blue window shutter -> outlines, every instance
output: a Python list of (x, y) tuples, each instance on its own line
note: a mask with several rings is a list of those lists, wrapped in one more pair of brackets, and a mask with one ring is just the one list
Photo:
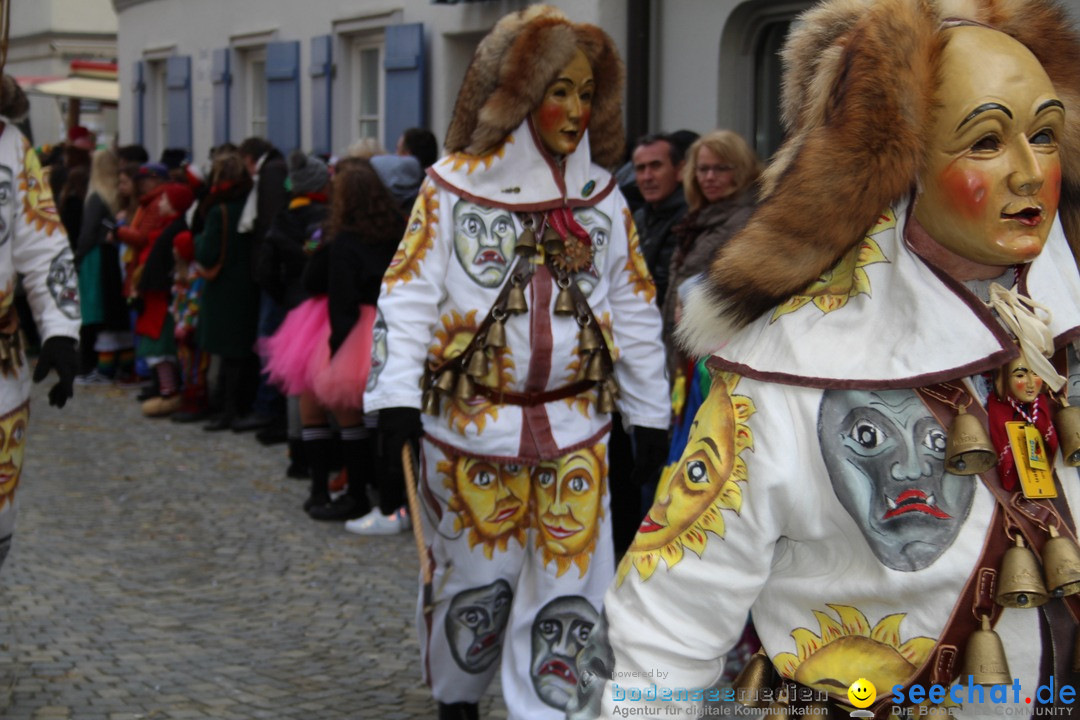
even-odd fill
[(135, 144), (145, 145), (145, 119), (146, 63), (142, 61), (135, 61), (133, 68), (134, 79), (132, 84), (133, 98), (133, 140)]
[(324, 35), (311, 38), (310, 76), (312, 80), (312, 152), (330, 155), (331, 151), (331, 136), (332, 96), (331, 87), (333, 76), (332, 51), (332, 35)]
[(192, 147), (192, 107), (191, 84), (191, 56), (171, 56), (167, 58), (166, 71), (167, 103), (168, 111), (167, 148), (185, 148), (190, 159)]
[(283, 153), (287, 154), (292, 150), (300, 147), (300, 110), (299, 41), (270, 42), (266, 47), (267, 111), (267, 140)]
[(425, 52), (423, 24), (417, 23), (392, 26), (386, 28), (386, 49), (384, 62), (386, 107), (385, 112), (384, 147), (394, 148), (401, 133), (411, 127), (427, 127)]
[(213, 142), (215, 146), (228, 142), (230, 137), (230, 90), (232, 82), (231, 71), (231, 51), (228, 47), (212, 50), (211, 79), (213, 87)]

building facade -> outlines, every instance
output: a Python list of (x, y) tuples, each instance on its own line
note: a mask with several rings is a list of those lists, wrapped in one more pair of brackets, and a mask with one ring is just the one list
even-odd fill
[[(501, 16), (529, 4), (523, 0), (485, 0), (467, 3), (437, 0), (112, 0), (119, 20), (118, 59), (121, 85), (120, 142), (142, 142), (154, 156), (166, 147), (183, 147), (201, 161), (215, 144), (263, 135), (284, 151), (294, 148), (337, 155), (361, 137), (373, 137), (392, 151), (403, 128), (425, 125), (442, 140), (461, 80), (477, 43)], [(780, 64), (776, 53), (796, 15), (812, 5), (814, 0), (551, 0), (575, 20), (596, 23), (614, 37), (627, 64), (627, 137), (658, 130), (731, 128), (749, 138), (764, 158), (777, 148), (781, 137), (778, 116)], [(1080, 0), (1066, 0), (1073, 12), (1080, 10)]]

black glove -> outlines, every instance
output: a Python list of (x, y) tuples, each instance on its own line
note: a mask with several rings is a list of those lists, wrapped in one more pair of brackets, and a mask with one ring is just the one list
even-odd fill
[(414, 457), (418, 457), (417, 450), (417, 444), (423, 432), (420, 410), (406, 407), (392, 407), (379, 410), (378, 429), (381, 438), (383, 457), (383, 461), (396, 469), (400, 469), (401, 459), (401, 449), (406, 442), (412, 443), (413, 447)]
[(55, 370), (60, 381), (48, 391), (49, 404), (62, 409), (68, 398), (73, 397), (73, 382), (78, 370), (80, 361), (76, 340), (68, 337), (55, 336), (47, 339), (43, 343), (33, 375), (33, 382), (38, 383), (45, 379), (50, 370)]
[(669, 449), (668, 431), (654, 428), (634, 426), (632, 432), (634, 443), (634, 468), (632, 474), (632, 481), (634, 485), (639, 487), (658, 481), (662, 470), (666, 462)]

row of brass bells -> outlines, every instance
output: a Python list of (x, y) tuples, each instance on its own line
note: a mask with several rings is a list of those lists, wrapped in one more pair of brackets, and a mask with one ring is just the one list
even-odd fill
[(504, 308), (507, 313), (511, 315), (519, 315), (527, 312), (528, 308), (527, 302), (523, 286), (516, 276), (511, 278), (511, 285)]
[(1043, 547), (1043, 564), (1046, 583), (1052, 597), (1064, 597), (1080, 592), (1080, 549), (1072, 539), (1061, 536), (1056, 527), (1052, 525), (1048, 528), (1050, 537)]
[(1007, 550), (1002, 561), (999, 576), (998, 591), (995, 597), (995, 602), (1003, 607), (1016, 608), (1034, 608), (1042, 605), (1050, 599), (1044, 584), (1039, 563), (1033, 552), (1026, 546), (1021, 534), (1015, 536), (1015, 545)]
[(557, 279), (557, 285), (559, 288), (553, 312), (557, 315), (574, 315), (577, 311), (573, 296), (569, 290), (569, 286), (572, 281), (568, 277), (564, 276)]
[(495, 349), (504, 348), (506, 344), (505, 327), (504, 323), (505, 315), (501, 313), (493, 313), (493, 321), (488, 328), (484, 341), (484, 347)]
[(546, 255), (554, 256), (562, 253), (564, 249), (564, 242), (562, 238), (554, 228), (548, 225), (543, 233), (542, 242), (543, 248)]
[(973, 632), (968, 641), (965, 652), (960, 677), (970, 676), (973, 683), (980, 685), (1007, 685), (1012, 683), (1013, 677), (1009, 670), (1002, 642), (999, 636), (990, 626), (989, 615), (981, 615), (981, 628)]
[(467, 375), (475, 380), (481, 380), (487, 377), (489, 370), (487, 356), (485, 350), (481, 348), (473, 351), (467, 363), (465, 371)]
[(1064, 462), (1069, 466), (1080, 467), (1080, 407), (1068, 406), (1067, 399), (1063, 399), (1063, 407), (1059, 409), (1054, 419), (1054, 423), (1058, 436)]
[(596, 330), (592, 324), (587, 324), (581, 327), (579, 342), (579, 353), (582, 355), (589, 354), (597, 350), (601, 347), (600, 338)]
[(982, 423), (976, 418), (966, 412), (961, 406), (948, 431), (945, 464), (947, 471), (955, 475), (973, 475), (985, 472), (996, 465), (997, 457), (994, 447)]

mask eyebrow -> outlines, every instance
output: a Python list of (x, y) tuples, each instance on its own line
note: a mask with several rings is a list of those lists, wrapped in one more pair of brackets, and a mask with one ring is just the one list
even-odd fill
[(1008, 108), (998, 103), (985, 103), (976, 108), (966, 117), (961, 121), (957, 127), (957, 131), (978, 115), (991, 110), (1000, 110), (1011, 119), (1013, 119), (1013, 114)]
[(1041, 113), (1046, 110), (1053, 107), (1059, 108), (1064, 111), (1065, 109), (1063, 104), (1060, 100), (1054, 99), (1050, 99), (1041, 104), (1037, 109), (1036, 114)]

